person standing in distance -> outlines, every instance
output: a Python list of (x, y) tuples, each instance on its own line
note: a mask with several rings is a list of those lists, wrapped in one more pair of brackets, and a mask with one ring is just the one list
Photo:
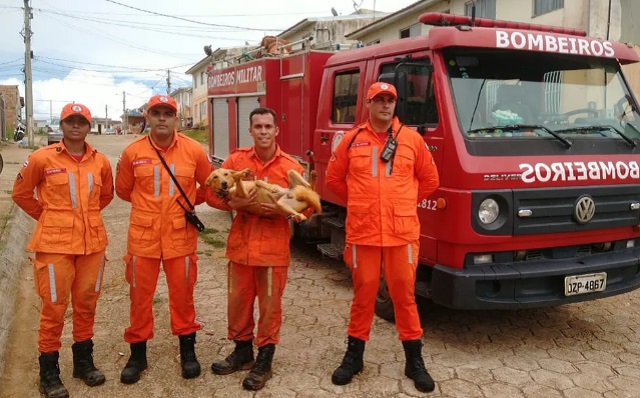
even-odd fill
[(93, 365), (93, 341), (96, 306), (101, 290), (106, 257), (107, 236), (100, 211), (113, 200), (113, 176), (109, 160), (85, 141), (91, 127), (91, 113), (86, 106), (79, 104), (66, 104), (62, 109), (60, 126), (63, 132), (62, 141), (37, 150), (30, 155), (18, 174), (13, 187), (12, 197), (18, 206), (37, 221), (36, 228), (26, 250), (36, 252), (33, 260), (35, 288), (42, 302), (38, 339), (40, 374), (39, 389), (47, 398), (63, 398), (69, 395), (60, 378), (59, 353), (66, 309), (71, 297), (73, 326), (73, 377), (82, 379), (90, 387), (104, 384), (105, 376)]
[(370, 333), (380, 276), (383, 271), (394, 307), (397, 328), (406, 356), (405, 375), (414, 381), (416, 389), (423, 392), (434, 391), (435, 385), (425, 366), (422, 356), (422, 331), (414, 295), (416, 272), (418, 261), (420, 226), (417, 214), (418, 198), (426, 198), (434, 192), (440, 184), (437, 169), (422, 137), (413, 130), (406, 127), (394, 116), (397, 94), (395, 86), (378, 81), (370, 86), (366, 99), (370, 119), (346, 133), (329, 161), (326, 178), (327, 187), (347, 202), (345, 261), (351, 269), (354, 286), (354, 293), (348, 330), (348, 347), (342, 362), (332, 375), (332, 383), (339, 385), (348, 384), (363, 368), (363, 352)]
[(198, 230), (185, 216), (196, 199), (197, 184), (203, 185), (211, 170), (211, 164), (201, 144), (176, 131), (177, 115), (177, 106), (174, 99), (165, 95), (153, 95), (148, 102), (145, 117), (150, 126), (150, 133), (135, 140), (123, 150), (118, 163), (116, 173), (116, 194), (122, 199), (131, 203), (131, 209), (126, 256), (122, 257), (126, 264), (126, 278), (130, 285), (130, 326), (125, 330), (124, 339), (130, 345), (131, 355), (121, 374), (121, 382), (127, 384), (135, 383), (139, 380), (141, 372), (147, 368), (147, 341), (153, 337), (153, 318), (152, 305), (161, 263), (168, 283), (171, 330), (179, 339), (182, 376), (187, 379), (199, 377), (201, 369), (195, 354), (196, 331), (202, 327), (196, 321), (193, 293), (197, 275), (197, 257), (196, 253)]
[[(214, 362), (211, 367), (213, 372), (220, 375), (226, 375), (241, 370), (252, 369), (241, 383), (246, 390), (261, 390), (272, 376), (272, 362), (276, 346), (279, 342), (282, 319), (282, 296), (286, 285), (290, 258), (290, 223), (274, 204), (260, 204), (264, 212), (260, 217), (240, 210), (256, 200), (256, 190), (252, 189), (247, 198), (233, 196), (228, 200), (217, 197), (209, 187), (206, 192), (206, 200), (209, 205), (222, 210), (237, 210), (237, 214), (233, 220), (228, 238), (226, 255), (228, 259), (228, 339), (235, 342), (235, 350), (224, 359)], [(253, 139), (254, 146), (235, 149), (224, 162), (222, 168), (236, 170), (249, 168), (257, 179), (284, 187), (289, 187), (288, 170), (294, 170), (302, 175), (304, 170), (298, 161), (282, 151), (275, 141), (279, 133), (276, 114), (271, 108), (256, 108), (249, 115), (249, 133)], [(258, 297), (259, 317), (256, 337), (254, 335), (254, 303)], [(253, 345), (254, 337), (259, 351), (254, 363)]]

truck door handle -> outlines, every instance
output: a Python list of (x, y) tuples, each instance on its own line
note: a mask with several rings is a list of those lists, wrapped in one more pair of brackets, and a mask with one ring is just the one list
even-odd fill
[(329, 133), (327, 132), (323, 132), (321, 135), (320, 140), (323, 145), (327, 143), (329, 140)]

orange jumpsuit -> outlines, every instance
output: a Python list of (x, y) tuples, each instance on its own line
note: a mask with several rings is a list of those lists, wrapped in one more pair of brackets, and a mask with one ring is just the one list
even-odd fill
[[(96, 305), (101, 289), (105, 263), (105, 249), (107, 245), (107, 237), (100, 211), (113, 200), (113, 179), (111, 166), (107, 158), (85, 142), (86, 151), (80, 162), (71, 156), (62, 142), (34, 151), (23, 165), (14, 183), (12, 196), (17, 205), (37, 221), (36, 229), (26, 249), (35, 252), (34, 267), (35, 287), (42, 301), (38, 342), (38, 347), (41, 354), (59, 350), (65, 312), (71, 295), (73, 311), (73, 337), (76, 342), (92, 339)], [(35, 188), (38, 196), (33, 196)]]
[(426, 198), (437, 189), (439, 182), (437, 169), (422, 137), (414, 131), (401, 125), (395, 117), (392, 124), (393, 135), (398, 143), (394, 159), (389, 162), (381, 161), (380, 156), (385, 143), (372, 129), (369, 122), (365, 122), (347, 133), (337, 147), (328, 165), (326, 179), (327, 187), (347, 202), (345, 261), (351, 269), (354, 283), (354, 293), (348, 335), (367, 341), (369, 337), (381, 270), (383, 268), (390, 295), (393, 301), (399, 338), (403, 341), (419, 339), (422, 334), (414, 294), (415, 275), (419, 250), (420, 225), (417, 214), (418, 198)]
[[(193, 290), (197, 277), (197, 259), (196, 251), (198, 230), (186, 221), (185, 212), (179, 204), (189, 207), (165, 168), (153, 147), (149, 136), (144, 136), (134, 141), (124, 149), (119, 159), (116, 174), (116, 193), (121, 199), (132, 202), (128, 235), (127, 253), (123, 258), (126, 264), (126, 278), (130, 285), (130, 325), (125, 331), (124, 339), (128, 343), (138, 343), (153, 338), (153, 323), (152, 302), (157, 283), (161, 261), (167, 278), (172, 334), (177, 335), (188, 335), (200, 329), (200, 325), (195, 322), (195, 311), (193, 299)], [(211, 170), (211, 164), (206, 153), (199, 143), (179, 133), (174, 133), (174, 139), (166, 151), (158, 148), (192, 205), (196, 198), (196, 183), (203, 185)]]
[[(256, 341), (258, 347), (279, 342), (279, 333), (282, 321), (281, 299), (286, 284), (290, 254), (290, 228), (289, 221), (283, 217), (272, 218), (262, 217), (239, 211), (232, 223), (228, 238), (226, 256), (230, 261), (228, 267), (228, 339), (239, 341), (251, 340), (254, 336), (254, 327), (253, 308), (256, 295), (259, 303), (259, 320)], [(295, 170), (301, 174), (305, 170), (297, 161), (278, 148), (273, 159), (263, 164), (252, 147), (235, 149), (221, 167), (240, 171), (245, 168), (250, 168), (257, 179), (288, 188), (289, 183), (287, 174), (289, 170)], [(206, 200), (209, 205), (222, 210), (230, 210), (223, 200), (213, 194), (211, 189), (206, 190)]]

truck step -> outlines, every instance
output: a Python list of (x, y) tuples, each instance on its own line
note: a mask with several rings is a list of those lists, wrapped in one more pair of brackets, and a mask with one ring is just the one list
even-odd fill
[(341, 259), (343, 254), (344, 247), (341, 245), (329, 243), (323, 243), (316, 246), (319, 251), (324, 255), (336, 259)]
[(431, 288), (429, 282), (419, 281), (415, 283), (415, 294), (426, 298), (430, 298), (431, 296)]
[(332, 217), (330, 218), (324, 218), (322, 221), (326, 224), (330, 226), (335, 228), (344, 229), (345, 226), (344, 219), (343, 219), (336, 217)]

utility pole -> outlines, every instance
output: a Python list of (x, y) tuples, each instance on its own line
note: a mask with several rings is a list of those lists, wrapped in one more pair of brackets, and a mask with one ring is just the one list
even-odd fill
[(26, 126), (28, 141), (28, 146), (34, 147), (33, 116), (32, 76), (31, 63), (32, 56), (31, 47), (31, 39), (32, 33), (30, 25), (30, 21), (32, 17), (31, 10), (29, 4), (29, 0), (24, 0), (24, 27), (23, 34), (25, 45), (25, 70), (24, 68), (25, 78), (26, 120)]
[(108, 105), (105, 105), (105, 130), (108, 129)]
[(170, 72), (171, 72), (168, 68), (167, 73), (167, 80), (166, 78), (167, 86), (167, 95), (170, 95), (171, 91), (171, 85)]
[(126, 135), (127, 133), (127, 123), (126, 104), (126, 92), (124, 91), (122, 92), (123, 96), (123, 118), (122, 123), (123, 121), (123, 127), (122, 129), (124, 134)]

